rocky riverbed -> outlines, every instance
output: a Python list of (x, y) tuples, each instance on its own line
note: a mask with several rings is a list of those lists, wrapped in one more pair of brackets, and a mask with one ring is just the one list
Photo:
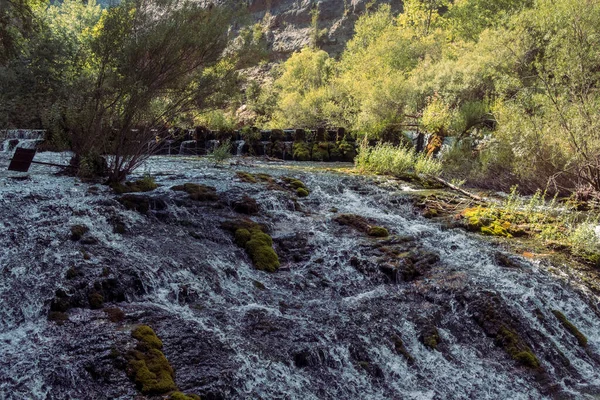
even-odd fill
[[(0, 257), (0, 398), (94, 399), (167, 398), (173, 389), (207, 399), (481, 399), (596, 398), (600, 393), (600, 318), (597, 295), (550, 273), (548, 264), (516, 256), (475, 235), (424, 218), (413, 205), (414, 189), (396, 180), (344, 174), (337, 164), (266, 163), (249, 159), (232, 166), (215, 168), (208, 160), (178, 157), (153, 157), (132, 179), (153, 175), (159, 187), (151, 192), (116, 195), (111, 188), (59, 175), (54, 167), (34, 166), (28, 175), (0, 172), (0, 235), (4, 241)], [(240, 242), (240, 223), (276, 253), (279, 265), (275, 272), (259, 271), (260, 261), (247, 241)], [(38, 160), (67, 163), (67, 154), (41, 153)], [(142, 382), (139, 365), (147, 363), (153, 385)], [(165, 370), (168, 390), (150, 390)], [(145, 324), (150, 328), (148, 335), (132, 334)]]

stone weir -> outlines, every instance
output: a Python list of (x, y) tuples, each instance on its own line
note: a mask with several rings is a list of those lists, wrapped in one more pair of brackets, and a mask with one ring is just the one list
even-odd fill
[(265, 156), (284, 160), (307, 161), (352, 161), (356, 155), (356, 140), (342, 128), (335, 130), (328, 130), (321, 128), (315, 130), (293, 129), (254, 130), (250, 131), (223, 132), (203, 130), (198, 128), (175, 136), (178, 140), (166, 140), (157, 153), (163, 155), (204, 155), (209, 154), (220, 145), (226, 142), (232, 143), (230, 150), (233, 155)]

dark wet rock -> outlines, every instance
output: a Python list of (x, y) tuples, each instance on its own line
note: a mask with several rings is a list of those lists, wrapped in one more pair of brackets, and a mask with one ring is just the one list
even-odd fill
[(259, 210), (259, 206), (255, 199), (249, 196), (245, 195), (242, 198), (232, 201), (231, 205), (234, 211), (244, 214), (253, 215), (258, 214)]
[(494, 256), (496, 261), (501, 265), (508, 268), (514, 268), (521, 269), (526, 268), (526, 264), (517, 256), (511, 255), (505, 253), (497, 252)]
[(404, 357), (409, 365), (414, 365), (415, 361), (413, 356), (409, 353), (402, 340), (399, 336), (395, 335), (392, 337), (394, 348), (396, 352)]
[(134, 210), (139, 212), (146, 215), (149, 211), (158, 211), (165, 210), (167, 207), (166, 201), (161, 198), (141, 195), (126, 194), (117, 199), (126, 209), (130, 210)]
[(203, 185), (201, 184), (188, 183), (172, 187), (171, 190), (176, 191), (181, 191), (185, 192), (189, 194), (189, 198), (196, 201), (217, 201), (218, 199), (215, 187)]
[(419, 340), (427, 347), (432, 350), (436, 350), (441, 339), (439, 333), (437, 329), (434, 325), (430, 323), (426, 323), (420, 335), (419, 336)]
[(71, 234), (70, 239), (74, 241), (77, 241), (81, 239), (89, 230), (88, 226), (82, 225), (73, 225), (70, 230)]
[(297, 233), (280, 237), (274, 239), (278, 254), (284, 262), (292, 261), (293, 262), (298, 262), (307, 261), (311, 257), (314, 247), (310, 243), (307, 233)]
[(341, 214), (334, 217), (333, 220), (341, 225), (349, 226), (372, 237), (384, 238), (389, 236), (389, 231), (385, 228), (380, 226), (376, 226), (369, 221), (365, 218), (361, 216), (353, 214)]

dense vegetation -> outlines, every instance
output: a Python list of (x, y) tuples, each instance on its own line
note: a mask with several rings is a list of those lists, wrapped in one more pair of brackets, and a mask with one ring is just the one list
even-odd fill
[(517, 182), (524, 191), (549, 187), (550, 191), (571, 192), (575, 190), (600, 190), (600, 143), (597, 126), (600, 97), (598, 93), (600, 54), (597, 50), (600, 38), (600, 3), (593, 1), (561, 0), (505, 1), (461, 0), (406, 0), (401, 15), (394, 15), (386, 5), (371, 11), (357, 22), (354, 36), (338, 60), (317, 48), (307, 48), (295, 54), (282, 65), (275, 81), (257, 97), (256, 110), (262, 113), (267, 125), (282, 127), (346, 126), (356, 134), (395, 143), (402, 143), (402, 131), (415, 130), (415, 125), (434, 135), (428, 152), (435, 154), (444, 137), (456, 137), (455, 145), (442, 155), (445, 174), (486, 186), (507, 189)]
[[(104, 10), (94, 1), (66, 0), (55, 5), (36, 0), (15, 0), (2, 5), (0, 17), (4, 22), (0, 31), (0, 119), (0, 125), (22, 127), (42, 127), (48, 129), (54, 143), (72, 149), (76, 155), (74, 162), (82, 174), (102, 172), (107, 173), (112, 181), (120, 181), (144, 159), (150, 142), (162, 127), (191, 120), (199, 110), (220, 105), (228, 89), (235, 87), (236, 71), (251, 59), (255, 36), (252, 31), (243, 30), (236, 38), (229, 29), (241, 16), (233, 2), (224, 2), (219, 6), (204, 7), (201, 3), (175, 0), (126, 0)], [(112, 154), (106, 166), (99, 156), (103, 154)]]
[[(506, 190), (515, 184), (532, 193), (539, 189), (588, 196), (600, 191), (599, 84), (600, 4), (596, 1), (558, 0), (505, 0), (492, 2), (480, 0), (405, 0), (401, 14), (394, 15), (389, 6), (373, 7), (356, 22), (355, 33), (342, 54), (335, 58), (318, 48), (321, 36), (317, 6), (312, 13), (311, 44), (274, 69), (275, 79), (270, 83), (248, 82), (241, 97), (239, 69), (265, 57), (264, 36), (268, 27), (260, 24), (232, 32), (241, 15), (229, 4), (207, 8), (181, 0), (127, 0), (104, 10), (93, 1), (66, 0), (55, 5), (39, 0), (7, 0), (0, 9), (0, 127), (40, 127), (50, 130), (53, 142), (75, 150), (80, 171), (103, 169), (97, 154), (115, 154), (107, 167), (113, 180), (123, 180), (126, 172), (137, 166), (148, 143), (160, 127), (205, 125), (225, 131), (241, 127), (230, 112), (215, 111), (227, 106), (232, 110), (244, 102), (255, 114), (255, 126), (279, 128), (345, 127), (360, 138), (377, 139), (395, 146), (407, 146), (405, 132), (418, 130), (430, 134), (425, 153), (442, 161), (433, 164), (403, 148), (394, 156), (386, 146), (364, 151), (359, 161), (363, 169), (389, 170), (377, 160), (405, 166), (407, 160), (450, 177), (482, 186)], [(438, 154), (446, 137), (454, 137), (453, 145)]]

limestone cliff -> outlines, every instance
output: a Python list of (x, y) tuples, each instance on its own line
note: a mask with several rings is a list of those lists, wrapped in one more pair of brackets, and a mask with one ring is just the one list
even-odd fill
[(354, 25), (359, 16), (365, 12), (370, 3), (375, 7), (381, 4), (390, 4), (394, 10), (400, 10), (402, 6), (402, 0), (253, 0), (249, 0), (249, 11), (256, 22), (264, 21), (268, 28), (268, 41), (272, 54), (272, 61), (285, 59), (292, 53), (308, 45), (310, 41), (312, 16), (311, 11), (318, 5), (319, 14), (318, 23), (319, 29), (327, 30), (320, 40), (320, 48), (334, 55), (339, 54), (353, 34)]

